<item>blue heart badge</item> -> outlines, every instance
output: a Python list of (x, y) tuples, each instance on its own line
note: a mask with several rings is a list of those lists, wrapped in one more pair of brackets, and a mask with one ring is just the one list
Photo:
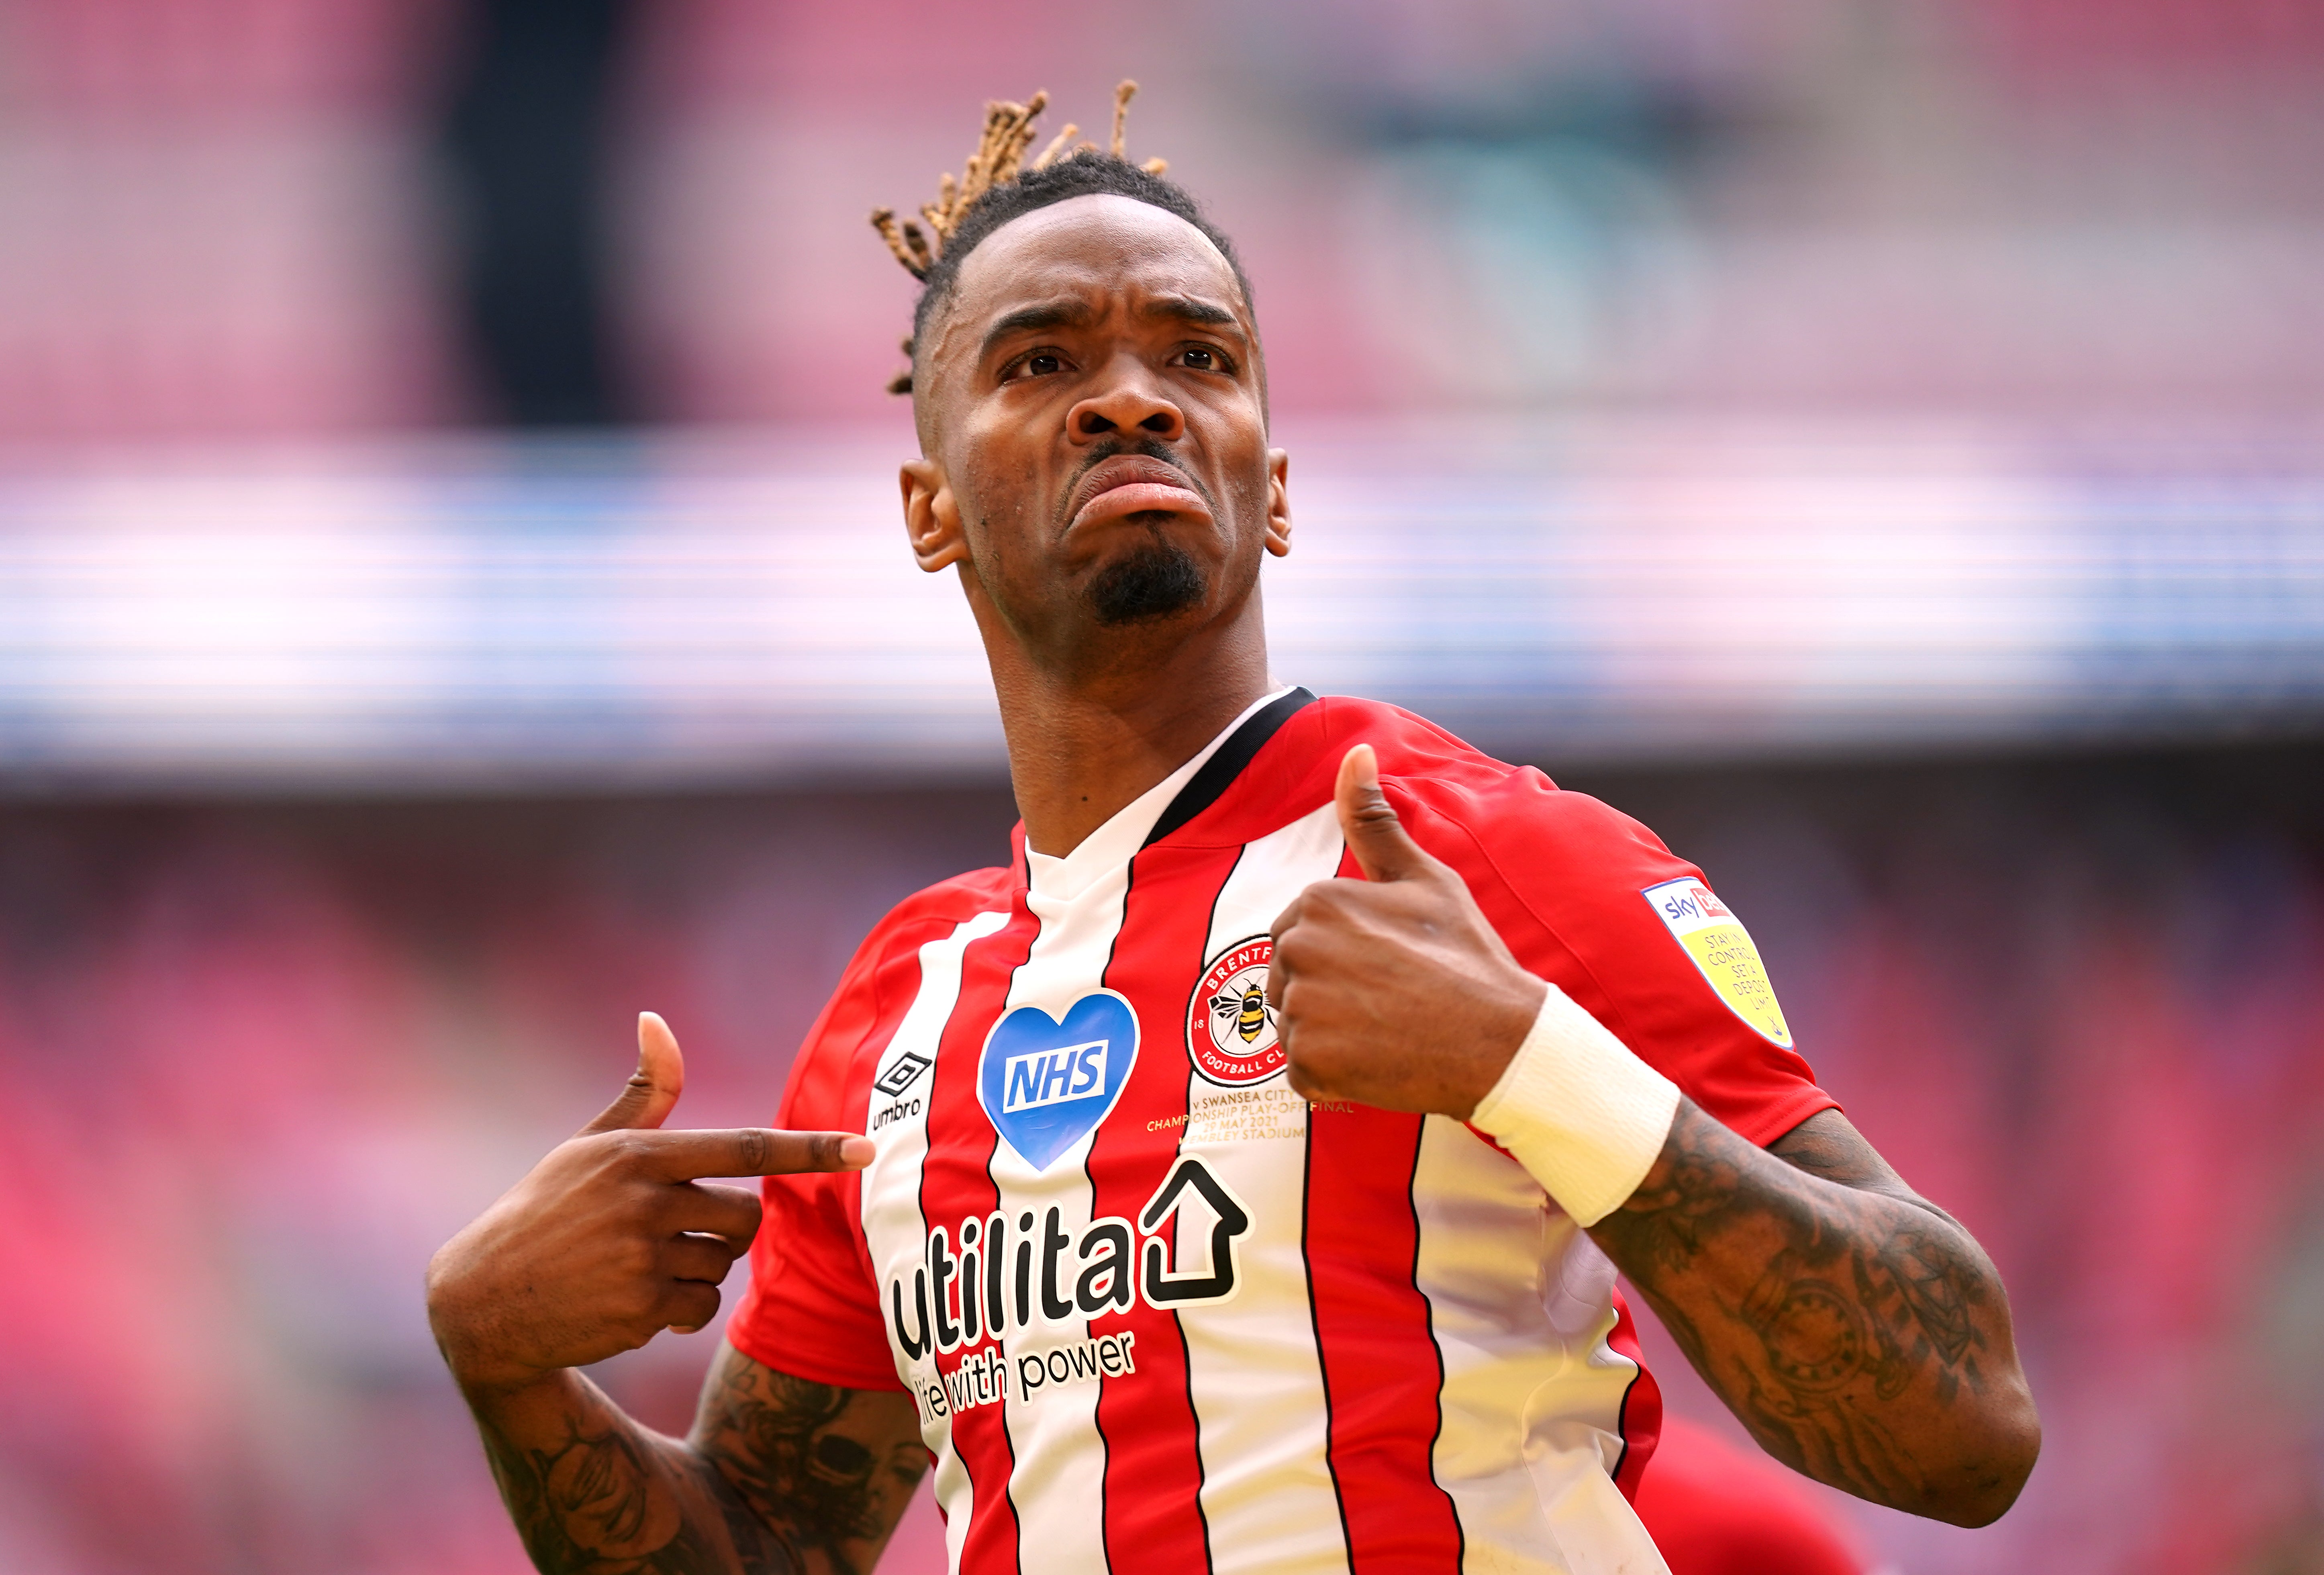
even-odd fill
[(1060, 1020), (1037, 1006), (1019, 1006), (1001, 1019), (989, 1034), (979, 1063), (979, 1100), (1001, 1136), (1037, 1171), (1043, 1170), (1106, 1118), (1125, 1084), (1136, 1059), (1139, 1033), (1136, 1014), (1125, 998), (1111, 990), (1100, 990), (1078, 998)]

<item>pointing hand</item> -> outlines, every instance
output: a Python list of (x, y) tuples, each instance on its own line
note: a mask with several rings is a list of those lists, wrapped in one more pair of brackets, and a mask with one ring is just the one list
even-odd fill
[(1478, 907), (1462, 877), (1413, 840), (1380, 787), (1375, 752), (1359, 744), (1343, 757), (1334, 793), (1342, 832), (1365, 879), (1331, 879), (1310, 885), (1275, 922), (1268, 988), (1293, 1089), (1311, 1098), (1342, 1099), (1389, 1109), (1439, 1112), (1466, 1118), (1499, 1078), (1533, 1024), (1548, 987), (1520, 967)]
[(868, 1138), (842, 1133), (794, 1133), (766, 1128), (661, 1131), (683, 1089), (683, 1064), (678, 1045), (661, 1018), (650, 1012), (640, 1016), (638, 1068), (618, 1098), (437, 1253), (428, 1273), (430, 1324), (457, 1378), (471, 1388), (519, 1387), (557, 1368), (584, 1366), (644, 1344), (665, 1327), (687, 1333), (707, 1323), (720, 1306), (718, 1285), (750, 1246), (761, 1223), (761, 1200), (751, 1190), (706, 1183), (705, 1179), (860, 1169), (875, 1152)]

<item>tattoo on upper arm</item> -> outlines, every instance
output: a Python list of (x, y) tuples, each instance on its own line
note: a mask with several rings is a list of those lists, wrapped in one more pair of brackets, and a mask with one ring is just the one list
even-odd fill
[(1884, 1164), (1865, 1163), (1869, 1147), (1854, 1135), (1852, 1127), (1834, 1131), (1825, 1118), (1837, 1114), (1828, 1110), (1800, 1123), (1768, 1145), (1769, 1152), (1798, 1169), (1844, 1184), (1856, 1185), (1885, 1180), (1891, 1173)]
[[(1744, 1142), (1688, 1104), (1674, 1125), (1664, 1162), (1630, 1201), (1596, 1228), (1695, 1365), (1775, 1454), (1810, 1474), (1872, 1498), (1895, 1503), (1923, 1485), (1913, 1451), (1881, 1411), (1919, 1380), (1941, 1408), (1985, 1386), (1978, 1357), (1987, 1347), (1995, 1292), (1988, 1268), (1970, 1238), (1947, 1217), (1913, 1197), (1874, 1156), (1877, 1176), (1904, 1193), (1825, 1185), (1804, 1178), (1767, 1185), (1766, 1166), (1747, 1177)], [(1809, 1176), (1863, 1168), (1845, 1147), (1804, 1143), (1783, 1156)], [(1766, 1266), (1737, 1286), (1736, 1269), (1756, 1262)]]
[(1895, 1199), (1930, 1212), (1958, 1228), (1959, 1222), (1939, 1207), (1918, 1195), (1837, 1109), (1828, 1108), (1808, 1118), (1767, 1145), (1767, 1152), (1800, 1171), (1849, 1188)]
[(694, 1442), (715, 1467), (733, 1503), (728, 1519), (741, 1514), (747, 1523), (735, 1534), (739, 1549), (749, 1533), (773, 1568), (863, 1575), (877, 1557), (927, 1468), (927, 1459), (908, 1400), (900, 1395), (841, 1389), (778, 1373), (728, 1348), (712, 1369)]

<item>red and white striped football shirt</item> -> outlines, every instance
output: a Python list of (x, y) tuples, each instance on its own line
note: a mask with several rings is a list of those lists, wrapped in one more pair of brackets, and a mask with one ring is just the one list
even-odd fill
[(1354, 874), (1332, 801), (1340, 758), (1357, 741), (1376, 746), (1384, 789), (1414, 838), (1457, 870), (1521, 963), (1557, 984), (1712, 1115), (1762, 1144), (1831, 1104), (1790, 1042), (1746, 935), (1689, 866), (1635, 821), (1384, 704), (1286, 690), (1261, 700), (1196, 757), (1059, 859), (1031, 853), (928, 889), (898, 906), (862, 944), (796, 1061), (779, 1119), (786, 1126), (866, 1132), (879, 1153), (864, 1172), (770, 1180), (750, 1289), (728, 1331), (736, 1348), (771, 1367), (828, 1385), (910, 1393), (931, 1452), (953, 1569), (973, 1575), (1087, 1575), (1093, 1571), (1657, 1571), (1664, 1568), (1626, 1499), (1655, 1439), (1660, 1400), (1638, 1361), (1610, 1264), (1517, 1163), (1458, 1120), (1305, 1100), (1288, 1090), (1263, 987), (1272, 921), (1306, 885)]

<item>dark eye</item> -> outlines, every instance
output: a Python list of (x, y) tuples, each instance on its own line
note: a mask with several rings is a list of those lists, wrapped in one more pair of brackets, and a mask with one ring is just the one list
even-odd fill
[(1051, 353), (1043, 352), (1033, 355), (1025, 361), (1023, 368), (1026, 373), (1036, 375), (1045, 375), (1054, 374), (1061, 369), (1062, 364), (1058, 357)]
[(874, 1463), (872, 1453), (861, 1442), (837, 1434), (826, 1434), (814, 1444), (815, 1463), (825, 1474), (842, 1478), (857, 1478), (868, 1475)]
[(1189, 347), (1183, 353), (1185, 365), (1194, 369), (1204, 370), (1220, 370), (1220, 358), (1209, 348), (1198, 346)]

